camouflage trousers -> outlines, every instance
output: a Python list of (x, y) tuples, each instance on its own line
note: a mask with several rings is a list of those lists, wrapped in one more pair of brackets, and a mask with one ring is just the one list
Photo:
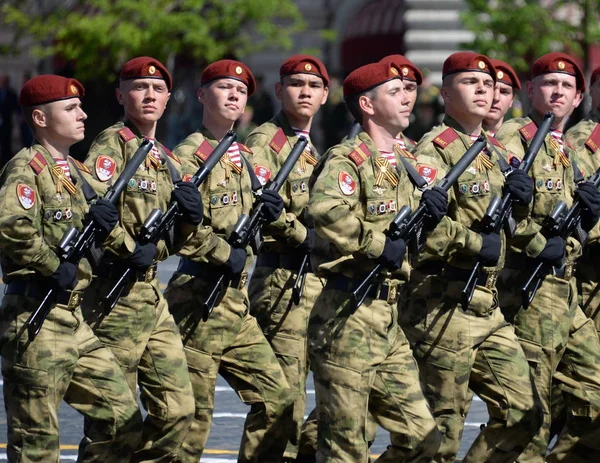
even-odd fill
[(310, 364), (314, 374), (317, 400), (318, 441), (317, 462), (368, 462), (367, 421), (370, 412), (379, 425), (390, 432), (391, 446), (378, 458), (377, 462), (429, 462), (440, 444), (440, 435), (419, 383), (419, 372), (406, 338), (397, 321), (397, 304), (378, 299), (366, 298), (363, 304), (355, 311), (349, 292), (335, 288), (330, 280), (316, 301), (310, 316), (308, 335)]
[(26, 330), (21, 336), (17, 336), (31, 312), (37, 308), (41, 301), (18, 295), (5, 295), (0, 310), (0, 339), (4, 385), (4, 399), (8, 429), (8, 462), (58, 462), (60, 453), (58, 409), (62, 399), (88, 419), (80, 449), (78, 462), (128, 462), (141, 437), (142, 417), (134, 397), (130, 390), (114, 356), (98, 339), (84, 320), (78, 305), (54, 305), (35, 340), (29, 343)]
[(596, 244), (586, 249), (580, 261), (577, 265), (577, 287), (579, 299), (579, 303), (585, 315), (593, 320), (597, 331), (600, 333), (600, 270), (598, 267), (598, 259), (600, 255), (598, 251), (599, 244)]
[(142, 442), (132, 461), (137, 462), (179, 461), (182, 443), (189, 431), (194, 411), (192, 391), (186, 360), (179, 332), (158, 285), (157, 278), (148, 283), (143, 281), (131, 283), (110, 313), (105, 317), (98, 303), (114, 284), (114, 279), (97, 278), (87, 290), (82, 307), (86, 319), (90, 324), (98, 337), (114, 354), (125, 373), (130, 389), (135, 393), (139, 385), (141, 402), (148, 413), (144, 421)]
[(282, 268), (261, 267), (255, 267), (249, 286), (249, 294), (251, 313), (256, 319), (278, 360), (291, 390), (297, 398), (291, 411), (294, 429), (290, 436), (284, 456), (289, 459), (297, 456), (306, 405), (306, 380), (308, 372), (307, 333), (309, 315), (315, 300), (323, 289), (324, 281), (310, 272), (306, 274), (304, 290), (298, 305), (292, 302), (292, 289), (296, 281), (297, 272)]
[(290, 389), (277, 359), (256, 321), (249, 313), (249, 305), (246, 290), (227, 287), (206, 322), (201, 321), (201, 304), (212, 288), (212, 284), (203, 279), (176, 272), (169, 283), (165, 295), (181, 330), (195, 399), (195, 415), (191, 430), (184, 444), (183, 462), (197, 463), (205, 447), (209, 435), (214, 407), (214, 395), (218, 374), (222, 376), (236, 392), (241, 400), (252, 407), (246, 419), (238, 458), (238, 462), (280, 462), (292, 429), (291, 411), (295, 397)]
[[(507, 318), (513, 323), (530, 365), (530, 371), (543, 409), (543, 424), (531, 443), (517, 461), (530, 463), (567, 461), (571, 462), (600, 461), (600, 433), (599, 429), (600, 397), (600, 344), (593, 324), (578, 307), (575, 280), (566, 281), (552, 275), (546, 276), (535, 297), (527, 308), (520, 307), (522, 295), (514, 288), (520, 288), (527, 277), (522, 271), (506, 270), (498, 284), (507, 290), (501, 294), (506, 310)], [(552, 415), (552, 392), (553, 384), (561, 391), (567, 410), (567, 421), (557, 442), (550, 454), (546, 455), (550, 433), (550, 423)]]
[(448, 280), (441, 276), (426, 274), (414, 270), (411, 279), (411, 286), (406, 307), (401, 313), (401, 324), (410, 342), (419, 365), (422, 386), (442, 435), (442, 444), (433, 461), (454, 463), (462, 435), (466, 413), (472, 399), (469, 388), (485, 402), (490, 420), (472, 444), (462, 462), (513, 462), (533, 437), (540, 424), (540, 409), (534, 398), (534, 391), (529, 375), (527, 360), (513, 329), (506, 321), (498, 308), (496, 291), (477, 285), (469, 308), (464, 310), (459, 301), (464, 282)]

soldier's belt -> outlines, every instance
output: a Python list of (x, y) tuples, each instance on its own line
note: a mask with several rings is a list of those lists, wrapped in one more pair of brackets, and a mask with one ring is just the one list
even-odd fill
[[(450, 281), (458, 281), (466, 283), (471, 276), (472, 270), (468, 269), (462, 269), (439, 261), (425, 262), (416, 269), (420, 272), (440, 276)], [(491, 289), (495, 288), (497, 277), (498, 276), (497, 272), (480, 272), (476, 282), (476, 285)]]
[[(505, 268), (516, 271), (522, 271), (525, 279), (535, 269), (537, 262), (534, 258), (531, 258), (519, 253), (511, 253), (506, 256)], [(553, 267), (553, 271), (552, 274), (556, 277), (568, 281), (574, 276), (575, 265), (571, 264), (560, 267)]]
[[(399, 285), (390, 285), (386, 283), (382, 283), (375, 285), (368, 291), (367, 296), (372, 299), (384, 300), (389, 304), (393, 304), (397, 303), (399, 296)], [(355, 289), (354, 286), (358, 285), (357, 280), (348, 278), (348, 277), (341, 275), (335, 275), (328, 279), (326, 287), (332, 288), (350, 293)]]
[[(98, 276), (102, 278), (111, 279), (117, 279), (121, 277), (125, 269), (124, 265), (117, 263), (110, 263), (112, 264), (103, 265), (98, 271)], [(130, 274), (133, 281), (150, 283), (156, 277), (157, 271), (157, 264), (154, 264), (144, 271), (134, 271)]]
[[(37, 280), (33, 280), (31, 281), (14, 281), (5, 286), (5, 295), (19, 295), (42, 301), (47, 294), (51, 286), (45, 282)], [(82, 291), (61, 291), (57, 293), (56, 302), (58, 304), (63, 305), (72, 310), (76, 309), (80, 304), (82, 300)]]
[[(177, 270), (177, 272), (200, 278), (208, 283), (214, 284), (218, 281), (224, 270), (225, 267), (204, 263), (195, 262), (187, 259), (181, 258)], [(228, 287), (239, 289), (243, 288), (248, 280), (248, 276), (247, 272), (242, 272), (241, 274), (235, 277), (229, 282)]]
[[(304, 255), (300, 253), (281, 254), (274, 252), (260, 252), (257, 258), (256, 267), (266, 267), (275, 269), (279, 268), (294, 271), (298, 271)], [(309, 262), (307, 272), (312, 272)]]

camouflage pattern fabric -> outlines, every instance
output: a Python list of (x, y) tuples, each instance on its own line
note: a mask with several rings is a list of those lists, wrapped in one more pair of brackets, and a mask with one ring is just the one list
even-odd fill
[[(504, 177), (498, 164), (499, 157), (507, 158), (505, 149), (487, 135), (487, 148), (478, 156), (486, 156), (487, 160), (476, 159), (459, 178), (449, 193), (449, 213), (426, 239), (423, 250), (415, 260), (406, 300), (400, 315), (400, 322), (410, 342), (418, 363), (425, 394), (442, 435), (442, 444), (433, 461), (453, 463), (459, 448), (467, 410), (472, 399), (469, 388), (486, 403), (490, 420), (474, 441), (463, 460), (467, 462), (512, 462), (527, 445), (539, 425), (539, 409), (534, 400), (534, 393), (528, 374), (527, 360), (511, 326), (507, 323), (499, 309), (495, 280), (504, 262), (505, 239), (502, 233), (502, 251), (498, 264), (492, 267), (484, 267), (483, 274), (475, 289), (471, 303), (466, 308), (462, 303), (461, 293), (481, 247), (480, 222), (493, 196), (502, 196)], [(473, 142), (456, 121), (447, 116), (443, 123), (424, 136), (415, 149), (417, 171), (427, 175), (429, 183), (435, 183), (443, 178), (451, 166), (457, 163)]]
[[(28, 342), (27, 333), (19, 334), (29, 316), (40, 304), (42, 298), (16, 294), (5, 294), (0, 309), (0, 340), (8, 437), (7, 452), (9, 461), (36, 462), (59, 461), (59, 437), (58, 408), (63, 399), (88, 419), (78, 461), (120, 462), (129, 460), (141, 436), (141, 413), (114, 356), (98, 339), (84, 321), (79, 307), (81, 292), (91, 281), (91, 265), (84, 259), (78, 269), (79, 281), (67, 304), (55, 304), (33, 342)], [(49, 285), (45, 278), (56, 270), (60, 262), (56, 253), (59, 240), (70, 225), (81, 229), (88, 206), (80, 187), (72, 194), (64, 189), (60, 194), (50, 169), (56, 164), (47, 150), (38, 143), (29, 148), (23, 149), (7, 164), (0, 179), (0, 206), (3, 212), (0, 222), (0, 249), (4, 281), (24, 284), (26, 294)], [(78, 178), (74, 166), (76, 162), (70, 159), (71, 176)]]

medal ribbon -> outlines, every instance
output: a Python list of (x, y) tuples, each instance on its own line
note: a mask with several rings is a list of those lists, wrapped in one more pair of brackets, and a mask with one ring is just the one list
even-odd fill
[(570, 167), (571, 161), (564, 152), (558, 140), (551, 136), (549, 143), (555, 154), (553, 162), (554, 166), (556, 166), (560, 160), (562, 165), (566, 168)]
[(382, 157), (375, 158), (375, 164), (379, 167), (379, 171), (376, 176), (375, 185), (379, 187), (383, 186), (383, 180), (387, 179), (390, 184), (395, 188), (398, 184), (398, 178), (389, 167), (391, 166), (388, 160)]
[(61, 194), (63, 185), (71, 195), (75, 195), (77, 191), (76, 187), (66, 175), (62, 167), (58, 165), (54, 165), (51, 170), (52, 174), (57, 178), (56, 186), (56, 190), (57, 194)]

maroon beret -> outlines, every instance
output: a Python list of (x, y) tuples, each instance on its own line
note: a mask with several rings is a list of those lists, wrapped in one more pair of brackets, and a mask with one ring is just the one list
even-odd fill
[(600, 66), (593, 70), (590, 80), (590, 86), (594, 84), (599, 77), (600, 79)]
[(497, 59), (489, 59), (496, 71), (497, 82), (501, 82), (511, 86), (519, 90), (521, 89), (520, 81), (516, 73), (512, 67), (507, 63), (501, 60)]
[(363, 93), (392, 79), (402, 79), (401, 72), (397, 66), (393, 63), (385, 63), (380, 62), (364, 65), (351, 72), (346, 78), (343, 83), (343, 90), (344, 98), (351, 97)]
[(39, 105), (55, 101), (73, 98), (79, 98), (85, 95), (85, 91), (83, 85), (75, 79), (62, 77), (57, 75), (39, 75), (27, 81), (21, 90), (19, 100), (20, 105), (24, 107)]
[(559, 52), (553, 52), (542, 56), (535, 61), (532, 66), (531, 71), (532, 78), (549, 73), (562, 73), (574, 76), (576, 79), (578, 89), (585, 93), (586, 87), (584, 75), (581, 69), (575, 60), (567, 54)]
[(330, 81), (325, 65), (317, 58), (309, 55), (297, 54), (299, 55), (294, 55), (287, 59), (282, 65), (280, 69), (280, 78), (293, 74), (302, 73), (315, 75), (321, 78), (326, 86), (328, 86)]
[(166, 67), (159, 61), (150, 57), (142, 56), (131, 59), (122, 66), (119, 76), (120, 80), (129, 80), (141, 78), (152, 78), (164, 80), (169, 90), (172, 90), (172, 79)]
[(385, 64), (394, 63), (401, 72), (403, 79), (411, 80), (416, 82), (418, 86), (422, 83), (423, 79), (423, 75), (420, 69), (404, 56), (399, 54), (386, 56), (379, 61)]
[(201, 87), (215, 80), (225, 78), (230, 78), (238, 80), (244, 83), (248, 88), (248, 96), (250, 96), (254, 93), (256, 86), (255, 78), (249, 68), (244, 64), (238, 61), (225, 59), (214, 62), (204, 69), (201, 76)]
[(462, 72), (481, 72), (489, 74), (493, 79), (495, 83), (496, 79), (496, 72), (490, 60), (487, 56), (472, 52), (467, 51), (463, 52), (458, 52), (451, 55), (445, 60), (443, 64), (442, 77), (444, 78), (449, 75)]

